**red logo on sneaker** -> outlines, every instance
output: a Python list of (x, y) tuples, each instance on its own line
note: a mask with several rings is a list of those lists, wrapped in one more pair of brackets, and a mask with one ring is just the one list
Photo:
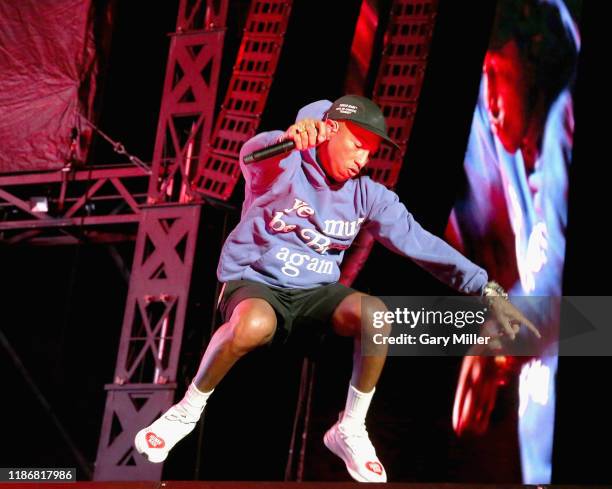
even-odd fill
[(165, 445), (165, 441), (161, 438), (152, 432), (148, 432), (145, 437), (147, 443), (150, 448), (163, 448)]
[(377, 474), (378, 475), (382, 475), (383, 471), (383, 467), (382, 466), (379, 462), (374, 461), (370, 461), (365, 464), (367, 469)]

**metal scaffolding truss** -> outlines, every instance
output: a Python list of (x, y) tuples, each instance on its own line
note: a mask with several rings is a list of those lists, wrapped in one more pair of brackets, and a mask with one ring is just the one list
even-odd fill
[[(26, 241), (36, 244), (73, 244), (83, 239), (100, 242), (108, 242), (127, 239), (134, 234), (134, 224), (140, 221), (140, 206), (146, 202), (149, 175), (143, 169), (132, 166), (100, 166), (87, 169), (1, 176), (0, 181), (0, 241), (11, 245)], [(132, 224), (128, 228), (120, 225)]]
[(437, 0), (394, 0), (386, 33), (382, 57), (374, 88), (373, 98), (381, 107), (386, 118), (389, 134), (400, 146), (398, 150), (387, 144), (383, 144), (380, 152), (368, 165), (368, 172), (373, 179), (391, 188), (396, 185), (403, 162), (407, 144), (413, 124), (428, 58), (430, 44), (437, 11)]
[(134, 451), (133, 440), (136, 432), (161, 415), (173, 402), (176, 385), (176, 376), (188, 298), (201, 206), (195, 205), (181, 205), (155, 206), (144, 209), (138, 235), (113, 384), (106, 385), (107, 396), (94, 476), (95, 480), (160, 480), (163, 465), (150, 463)]
[(106, 386), (108, 392), (94, 474), (95, 480), (160, 480), (163, 464), (152, 464), (134, 451), (133, 440), (138, 430), (150, 424), (173, 404), (176, 378), (201, 209), (201, 203), (195, 203), (190, 186), (211, 132), (220, 69), (228, 1), (180, 0), (176, 31), (172, 36), (167, 65), (148, 192), (148, 206), (142, 210), (113, 384)]
[(203, 154), (194, 183), (195, 190), (204, 195), (224, 200), (230, 197), (240, 177), (240, 170), (238, 161), (239, 151), (243, 143), (255, 134), (266, 102), (278, 62), (291, 9), (292, 2), (287, 0), (252, 0), (241, 44), (227, 92), (210, 141)]
[(210, 1), (202, 0), (181, 0), (179, 6), (176, 28), (178, 33), (181, 33), (189, 31), (208, 30), (225, 27), (228, 7), (228, 2), (224, 0), (214, 0)]
[(153, 173), (149, 188), (149, 203), (194, 201), (194, 197), (191, 191), (191, 182), (201, 162), (201, 156), (208, 145), (214, 117), (214, 102), (216, 98), (222, 56), (228, 0), (213, 5), (212, 1), (204, 6), (202, 1), (181, 0), (176, 32), (172, 36), (168, 59), (153, 157)]

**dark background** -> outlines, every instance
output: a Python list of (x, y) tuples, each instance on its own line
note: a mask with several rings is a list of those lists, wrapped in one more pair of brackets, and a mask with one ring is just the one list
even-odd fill
[[(67, 247), (0, 247), (2, 330), (68, 433), (92, 465), (95, 459), (106, 394), (103, 387), (112, 380), (127, 287), (106, 246), (85, 244)], [(371, 408), (368, 429), (392, 481), (520, 482), (516, 428), (516, 384), (503, 391), (487, 435), (476, 439), (457, 439), (452, 432), (450, 416), (460, 358), (390, 358)], [(441, 0), (424, 86), (406, 159), (397, 190), (404, 202), (423, 226), (440, 236), (461, 185), (463, 158), (495, 1)], [(248, 355), (227, 377), (211, 398), (201, 430), (178, 445), (165, 465), (164, 479), (283, 480), (302, 360), (295, 352), (264, 350)], [(576, 130), (569, 199), (569, 218), (564, 289), (566, 295), (612, 295), (609, 239), (608, 235), (610, 158), (602, 115), (610, 112), (605, 95), (611, 82), (599, 64), (606, 57), (599, 33), (605, 28), (598, 3), (585, 1), (581, 24), (583, 43), (576, 90)], [(141, 1), (118, 2), (112, 41), (100, 102), (100, 127), (146, 162), (151, 160), (169, 40), (167, 33), (174, 31), (178, 1), (149, 3)], [(300, 106), (319, 98), (335, 99), (342, 94), (349, 49), (360, 1), (296, 0), (282, 56), (260, 130), (288, 127)], [(554, 479), (563, 483), (612, 482), (608, 456), (612, 433), (606, 394), (612, 363), (609, 358), (565, 358), (560, 358)], [(72, 454), (5, 350), (1, 352), (3, 437), (1, 466), (77, 466)], [(343, 406), (350, 373), (351, 343), (333, 338), (317, 353), (313, 407), (306, 457), (306, 480), (349, 480), (342, 463), (322, 446), (322, 436)], [(211, 330), (216, 283), (214, 274), (225, 224), (231, 229), (239, 213), (204, 207), (178, 381), (181, 396), (194, 372)], [(374, 295), (449, 294), (450, 290), (410, 263), (377, 245), (354, 287)], [(234, 61), (248, 5), (247, 0), (231, 0), (219, 101)], [(103, 140), (95, 140), (90, 162), (97, 164), (122, 161)], [(124, 243), (115, 248), (130, 266), (134, 243)], [(390, 6), (382, 1), (382, 19)], [(231, 201), (239, 204), (240, 190)]]

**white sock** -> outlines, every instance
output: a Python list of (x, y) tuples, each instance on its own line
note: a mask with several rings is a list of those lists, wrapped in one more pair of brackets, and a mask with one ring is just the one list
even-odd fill
[(196, 420), (199, 419), (210, 396), (214, 391), (214, 389), (208, 392), (201, 392), (192, 382), (189, 387), (182, 400), (177, 404), (185, 410), (187, 414)]
[(340, 424), (344, 428), (358, 428), (365, 425), (365, 418), (375, 390), (375, 388), (371, 391), (367, 393), (360, 392), (350, 383), (345, 408)]

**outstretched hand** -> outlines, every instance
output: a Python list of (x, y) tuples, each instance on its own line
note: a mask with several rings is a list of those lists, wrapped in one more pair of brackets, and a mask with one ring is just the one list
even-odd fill
[(503, 297), (499, 296), (497, 297), (488, 297), (490, 311), (491, 310), (493, 317), (497, 322), (501, 328), (500, 332), (500, 336), (507, 336), (513, 341), (523, 325), (540, 339), (542, 335), (532, 322), (528, 319), (509, 301)]

